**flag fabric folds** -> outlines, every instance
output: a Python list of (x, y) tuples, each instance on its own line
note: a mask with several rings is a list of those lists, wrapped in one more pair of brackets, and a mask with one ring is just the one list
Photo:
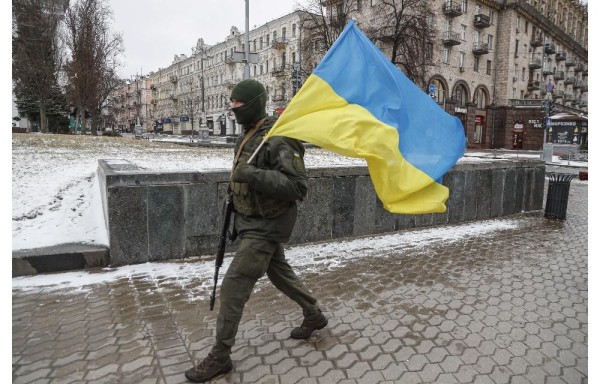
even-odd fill
[(441, 182), (443, 175), (463, 156), (465, 149), (465, 134), (460, 120), (448, 114), (401, 72), (358, 28), (352, 19), (287, 107), (265, 139), (271, 136), (286, 136), (305, 141), (346, 156), (365, 158), (376, 193), (387, 210), (394, 213), (416, 214), (445, 212), (449, 191)]

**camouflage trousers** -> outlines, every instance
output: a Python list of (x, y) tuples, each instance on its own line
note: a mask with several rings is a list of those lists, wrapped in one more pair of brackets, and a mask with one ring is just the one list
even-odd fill
[(235, 338), (245, 305), (248, 300), (256, 282), (266, 273), (273, 285), (302, 308), (304, 317), (310, 319), (319, 316), (319, 308), (316, 300), (308, 291), (296, 275), (285, 258), (283, 247), (280, 243), (257, 239), (246, 238), (241, 240), (240, 245), (223, 279), (220, 290), (220, 304), (216, 328), (216, 342), (209, 354), (220, 359), (229, 355), (235, 342)]

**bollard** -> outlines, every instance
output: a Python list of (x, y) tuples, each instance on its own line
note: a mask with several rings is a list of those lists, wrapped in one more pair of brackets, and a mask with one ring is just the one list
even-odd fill
[(549, 179), (549, 181), (545, 211), (545, 217), (551, 219), (565, 220), (569, 194), (570, 182), (577, 175), (552, 172), (545, 172)]

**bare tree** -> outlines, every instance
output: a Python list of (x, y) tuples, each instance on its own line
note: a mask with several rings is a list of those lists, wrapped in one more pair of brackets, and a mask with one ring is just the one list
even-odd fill
[(391, 62), (398, 66), (411, 80), (421, 87), (425, 87), (426, 83), (427, 66), (431, 64), (433, 45), (436, 31), (433, 22), (434, 18), (431, 10), (429, 1), (419, 0), (381, 0), (372, 9), (373, 13), (380, 16), (373, 18), (365, 32), (372, 40), (381, 42), (382, 47), (389, 55)]
[(13, 0), (12, 7), (13, 14), (12, 19), (13, 26), (12, 41), (12, 74), (14, 90), (20, 112), (36, 121), (39, 121), (42, 132), (48, 132), (48, 121), (47, 114), (48, 108), (54, 109), (60, 102), (61, 90), (58, 84), (58, 78), (62, 63), (60, 47), (57, 37), (57, 31), (65, 10), (68, 5), (68, 1), (62, 0)]
[(80, 0), (68, 9), (66, 20), (67, 30), (67, 44), (71, 56), (66, 65), (70, 100), (77, 109), (77, 120), (85, 132), (86, 126), (86, 110), (92, 118), (92, 134), (96, 135), (102, 107), (106, 104), (109, 95), (118, 85), (116, 70), (118, 66), (118, 55), (123, 51), (121, 34), (111, 32), (109, 24), (112, 14), (110, 8), (101, 0)]
[[(307, 0), (302, 4), (296, 4), (298, 10), (303, 11), (303, 30), (307, 34), (303, 36), (302, 47), (302, 54), (305, 61), (315, 64), (322, 58), (324, 54), (333, 44), (344, 28), (350, 20), (353, 14), (360, 11), (360, 0)], [(311, 68), (303, 68), (304, 73), (306, 69), (310, 73)]]

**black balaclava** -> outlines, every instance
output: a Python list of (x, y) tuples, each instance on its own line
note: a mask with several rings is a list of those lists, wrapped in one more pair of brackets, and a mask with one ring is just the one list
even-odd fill
[(237, 123), (243, 125), (245, 130), (247, 129), (259, 120), (267, 116), (266, 111), (266, 106), (267, 96), (264, 86), (256, 80), (247, 79), (239, 82), (233, 90), (230, 99), (235, 99), (244, 102), (244, 105), (236, 108), (232, 108), (232, 112), (234, 113)]

